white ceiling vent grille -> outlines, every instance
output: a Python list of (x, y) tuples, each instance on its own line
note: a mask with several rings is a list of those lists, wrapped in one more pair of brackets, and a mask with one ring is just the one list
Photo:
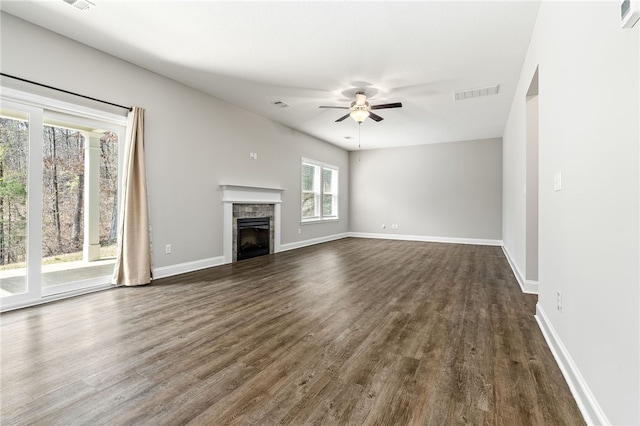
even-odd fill
[(81, 10), (87, 10), (91, 7), (96, 5), (95, 4), (87, 0), (62, 0), (65, 2)]
[(454, 92), (454, 98), (456, 101), (485, 96), (496, 95), (499, 91), (499, 85), (487, 87), (482, 88), (472, 89)]

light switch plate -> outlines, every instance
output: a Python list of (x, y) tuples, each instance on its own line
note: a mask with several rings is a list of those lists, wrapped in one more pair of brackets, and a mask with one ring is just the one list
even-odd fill
[(554, 174), (554, 191), (561, 191), (562, 189), (562, 176), (560, 171), (559, 171)]

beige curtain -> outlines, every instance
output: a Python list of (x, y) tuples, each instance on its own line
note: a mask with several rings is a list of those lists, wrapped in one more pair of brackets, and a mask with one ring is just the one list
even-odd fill
[(127, 128), (126, 147), (123, 169), (123, 179), (122, 202), (120, 210), (117, 258), (112, 283), (118, 285), (133, 286), (151, 283), (152, 276), (150, 226), (144, 147), (144, 109), (135, 106), (128, 116)]

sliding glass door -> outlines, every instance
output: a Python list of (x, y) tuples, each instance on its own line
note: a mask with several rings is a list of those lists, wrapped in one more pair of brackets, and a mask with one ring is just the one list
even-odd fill
[(86, 108), (80, 108), (78, 113), (69, 112), (70, 108), (36, 107), (3, 99), (0, 114), (0, 301), (3, 309), (37, 302), (44, 298), (108, 285), (113, 271), (118, 224), (119, 142), (124, 134), (124, 117), (116, 117), (105, 113), (106, 121), (101, 121), (93, 109), (89, 115)]

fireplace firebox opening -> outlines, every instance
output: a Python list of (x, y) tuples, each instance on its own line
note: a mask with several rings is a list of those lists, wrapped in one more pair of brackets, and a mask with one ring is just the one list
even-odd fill
[(270, 217), (262, 217), (258, 218), (237, 218), (237, 260), (243, 260), (255, 257), (269, 254), (270, 250), (270, 239), (271, 235), (270, 228)]

